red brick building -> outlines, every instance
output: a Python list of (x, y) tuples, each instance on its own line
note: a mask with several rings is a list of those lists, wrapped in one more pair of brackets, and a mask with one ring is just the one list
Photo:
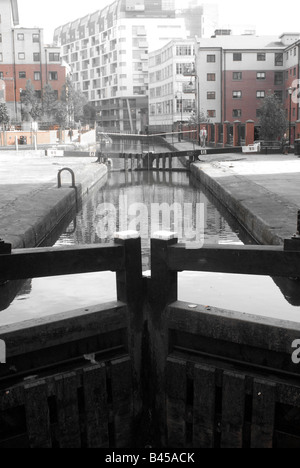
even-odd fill
[(4, 88), (1, 99), (6, 101), (10, 114), (12, 120), (21, 120), (21, 106), (20, 97), (22, 92), (26, 87), (27, 81), (31, 80), (37, 95), (42, 100), (43, 98), (43, 88), (49, 82), (59, 99), (61, 90), (66, 80), (66, 67), (61, 65), (60, 48), (46, 45), (43, 44), (43, 30), (38, 28), (21, 28), (17, 27), (19, 23), (18, 6), (17, 0), (1, 0), (0, 7), (0, 13), (1, 17), (0, 26), (0, 78), (1, 88)]
[[(300, 118), (298, 94), (299, 90), (300, 52), (300, 33), (286, 33), (278, 37), (247, 35), (238, 36), (226, 35), (215, 36), (208, 39), (198, 39), (196, 46), (196, 62), (198, 86), (197, 106), (209, 117), (211, 122), (218, 123), (239, 121), (244, 124), (249, 120), (253, 120), (258, 126), (262, 99), (269, 94), (276, 94), (285, 109), (288, 120), (291, 112), (291, 121), (293, 125)], [(290, 102), (289, 87), (293, 88), (292, 102)]]

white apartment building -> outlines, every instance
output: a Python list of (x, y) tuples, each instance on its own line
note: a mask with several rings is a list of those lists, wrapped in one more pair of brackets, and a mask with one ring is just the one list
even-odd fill
[(136, 133), (143, 131), (147, 125), (148, 105), (148, 64), (149, 52), (160, 47), (174, 38), (186, 37), (185, 23), (184, 19), (175, 17), (174, 0), (159, 0), (153, 3), (146, 0), (117, 0), (109, 6), (103, 9), (78, 20), (55, 29), (54, 40), (61, 48), (63, 60), (70, 65), (75, 85), (79, 90), (83, 91), (87, 98), (95, 107), (97, 111), (97, 120), (106, 130)]
[(194, 40), (190, 39), (173, 40), (162, 48), (149, 54), (149, 127), (151, 132), (171, 132), (178, 128), (180, 122), (188, 122), (196, 109), (195, 54), (194, 48), (195, 44)]

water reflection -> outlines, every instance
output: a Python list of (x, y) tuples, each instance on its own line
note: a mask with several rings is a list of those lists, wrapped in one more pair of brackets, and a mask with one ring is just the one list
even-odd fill
[[(124, 219), (120, 215), (120, 199), (125, 199), (128, 207), (138, 204), (147, 206), (147, 217), (129, 211), (126, 215), (127, 227), (131, 227), (131, 221), (140, 220), (137, 229), (142, 233), (143, 271), (150, 270), (150, 236), (153, 231), (151, 211), (151, 205), (156, 204), (172, 206), (176, 203), (181, 207), (187, 204), (193, 208), (200, 204), (204, 206), (204, 239), (207, 244), (250, 244), (255, 242), (249, 235), (211, 194), (204, 189), (199, 182), (187, 173), (179, 172), (113, 172), (108, 174), (105, 185), (99, 189), (92, 192), (81, 210), (60, 237), (56, 245), (70, 245), (108, 243), (112, 238), (115, 230), (124, 230)], [(300, 300), (300, 284), (287, 279), (273, 278), (261, 278), (238, 275), (229, 275), (186, 272), (180, 275), (179, 290), (179, 299), (229, 309), (293, 320), (298, 320)], [(59, 312), (115, 299), (115, 275), (108, 272), (87, 275), (42, 279), (28, 280), (14, 302), (0, 316), (0, 325)], [(104, 237), (99, 225), (104, 216), (99, 207), (112, 206), (115, 210), (115, 221)], [(173, 215), (166, 220), (161, 218), (159, 228), (175, 230), (175, 219)], [(192, 229), (197, 230), (196, 218), (188, 220)], [(6, 296), (5, 309), (11, 299)], [(16, 289), (12, 288), (12, 298)]]
[[(111, 242), (115, 231), (138, 230), (142, 236), (143, 266), (144, 271), (150, 270), (150, 238), (152, 233), (158, 230), (170, 230), (178, 232), (180, 242), (200, 240), (200, 229), (204, 228), (204, 242), (209, 243), (241, 243), (238, 236), (230, 227), (225, 219), (201, 190), (195, 190), (187, 173), (151, 172), (136, 172), (127, 174), (121, 173), (110, 173), (104, 189), (94, 193), (77, 217), (77, 227), (74, 233), (65, 233), (59, 240), (57, 245), (66, 244), (94, 244)], [(197, 209), (201, 206), (204, 215), (200, 224), (197, 218)], [(157, 214), (158, 204), (161, 211), (158, 219)]]

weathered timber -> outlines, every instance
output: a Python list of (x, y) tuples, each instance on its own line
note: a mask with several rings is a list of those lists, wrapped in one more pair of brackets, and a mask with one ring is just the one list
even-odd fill
[(168, 265), (171, 271), (197, 271), (216, 272), (236, 274), (288, 277), (300, 277), (300, 251), (284, 251), (283, 247), (279, 246), (224, 246), (206, 245), (201, 248), (189, 248), (182, 244), (179, 244), (168, 248)]
[(263, 373), (272, 371), (281, 375), (290, 375), (299, 378), (300, 367), (292, 362), (291, 358), (292, 350), (291, 346), (294, 340), (299, 339), (300, 333), (300, 327), (298, 323), (260, 316), (258, 310), (256, 315), (242, 313), (211, 307), (199, 306), (195, 309), (191, 310), (185, 302), (175, 302), (169, 306), (167, 315), (168, 321), (168, 328), (170, 337), (169, 348), (170, 353), (173, 349), (182, 349), (189, 350), (200, 355), (222, 358), (223, 362), (228, 362), (234, 365), (243, 365), (249, 369), (258, 369)]
[(75, 372), (59, 376), (55, 380), (56, 384), (57, 404), (60, 448), (81, 448), (80, 425), (78, 407), (78, 400), (76, 376)]
[(186, 395), (187, 391), (186, 378), (186, 362), (169, 358), (168, 359), (166, 371), (167, 373), (166, 380), (167, 384), (166, 386), (167, 408), (167, 435), (168, 447), (173, 448), (184, 448), (186, 445)]
[(193, 446), (204, 449), (213, 448), (214, 446), (215, 418), (216, 383), (216, 368), (198, 364), (200, 365), (195, 365), (194, 374), (194, 395), (193, 428), (194, 426), (193, 435)]
[(42, 248), (14, 250), (12, 254), (4, 255), (0, 255), (0, 275), (1, 279), (10, 280), (56, 276), (86, 273), (101, 271), (115, 271), (124, 269), (123, 254), (123, 247), (112, 244), (108, 244), (95, 246), (64, 247), (56, 248)]
[(253, 398), (253, 409), (251, 433), (251, 448), (272, 448), (273, 446), (275, 415), (276, 391), (276, 385), (265, 380), (256, 380), (254, 381)]
[(116, 448), (127, 448), (132, 446), (133, 442), (132, 438), (134, 413), (133, 408), (133, 393), (132, 370), (130, 358), (126, 357), (124, 358), (113, 362), (111, 368), (112, 403), (113, 407), (114, 431), (115, 437), (115, 441), (114, 441)]
[(244, 419), (245, 397), (245, 376), (236, 373), (224, 372), (223, 379), (223, 389), (222, 393), (223, 397), (222, 406), (222, 431), (221, 444), (222, 448), (242, 448), (243, 442), (243, 429)]
[(117, 290), (117, 299), (127, 304), (128, 316), (128, 347), (132, 361), (133, 369), (134, 406), (134, 411), (136, 415), (140, 413), (142, 407), (141, 384), (142, 348), (142, 338), (144, 319), (143, 307), (144, 297), (144, 284), (142, 272), (142, 258), (141, 237), (136, 238), (125, 239), (115, 239), (115, 243), (121, 245), (124, 251), (124, 269), (117, 272), (116, 276)]
[(5, 341), (7, 348), (7, 364), (0, 366), (0, 375), (1, 379), (13, 377), (18, 374), (28, 375), (36, 370), (51, 366), (59, 366), (67, 362), (71, 365), (82, 361), (85, 354), (97, 353), (124, 354), (128, 349), (128, 342), (127, 329), (128, 323), (126, 306), (122, 303), (117, 302), (104, 305), (95, 306), (70, 312), (15, 324), (1, 327), (0, 338)]
[(106, 378), (106, 369), (104, 364), (100, 364), (83, 370), (83, 387), (85, 407), (86, 431), (88, 448), (109, 448), (108, 426), (109, 424), (108, 411), (108, 402)]
[(24, 388), (27, 431), (29, 440), (30, 448), (51, 448), (52, 446), (50, 427), (50, 423), (49, 410), (47, 400), (47, 387), (45, 381), (41, 381), (26, 385)]
[(165, 389), (166, 367), (168, 352), (168, 337), (166, 331), (166, 320), (167, 306), (171, 303), (177, 300), (178, 290), (178, 273), (170, 271), (167, 261), (168, 255), (168, 247), (177, 243), (177, 239), (164, 240), (160, 239), (151, 239), (151, 279), (148, 290), (148, 299), (151, 311), (148, 320), (148, 327), (152, 362), (150, 367), (152, 372), (151, 377), (155, 395), (154, 414), (161, 430), (161, 435), (163, 443), (165, 443), (166, 423), (164, 415), (166, 411), (165, 403)]

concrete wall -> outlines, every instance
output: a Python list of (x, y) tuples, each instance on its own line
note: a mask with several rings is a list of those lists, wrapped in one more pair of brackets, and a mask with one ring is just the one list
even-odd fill
[(16, 137), (19, 142), (21, 136), (27, 137), (27, 145), (34, 145), (34, 136), (37, 135), (37, 144), (55, 144), (57, 140), (57, 131), (38, 131), (37, 133), (29, 131), (7, 131), (4, 136), (3, 132), (1, 132), (0, 142), (0, 146), (14, 146), (16, 143)]

